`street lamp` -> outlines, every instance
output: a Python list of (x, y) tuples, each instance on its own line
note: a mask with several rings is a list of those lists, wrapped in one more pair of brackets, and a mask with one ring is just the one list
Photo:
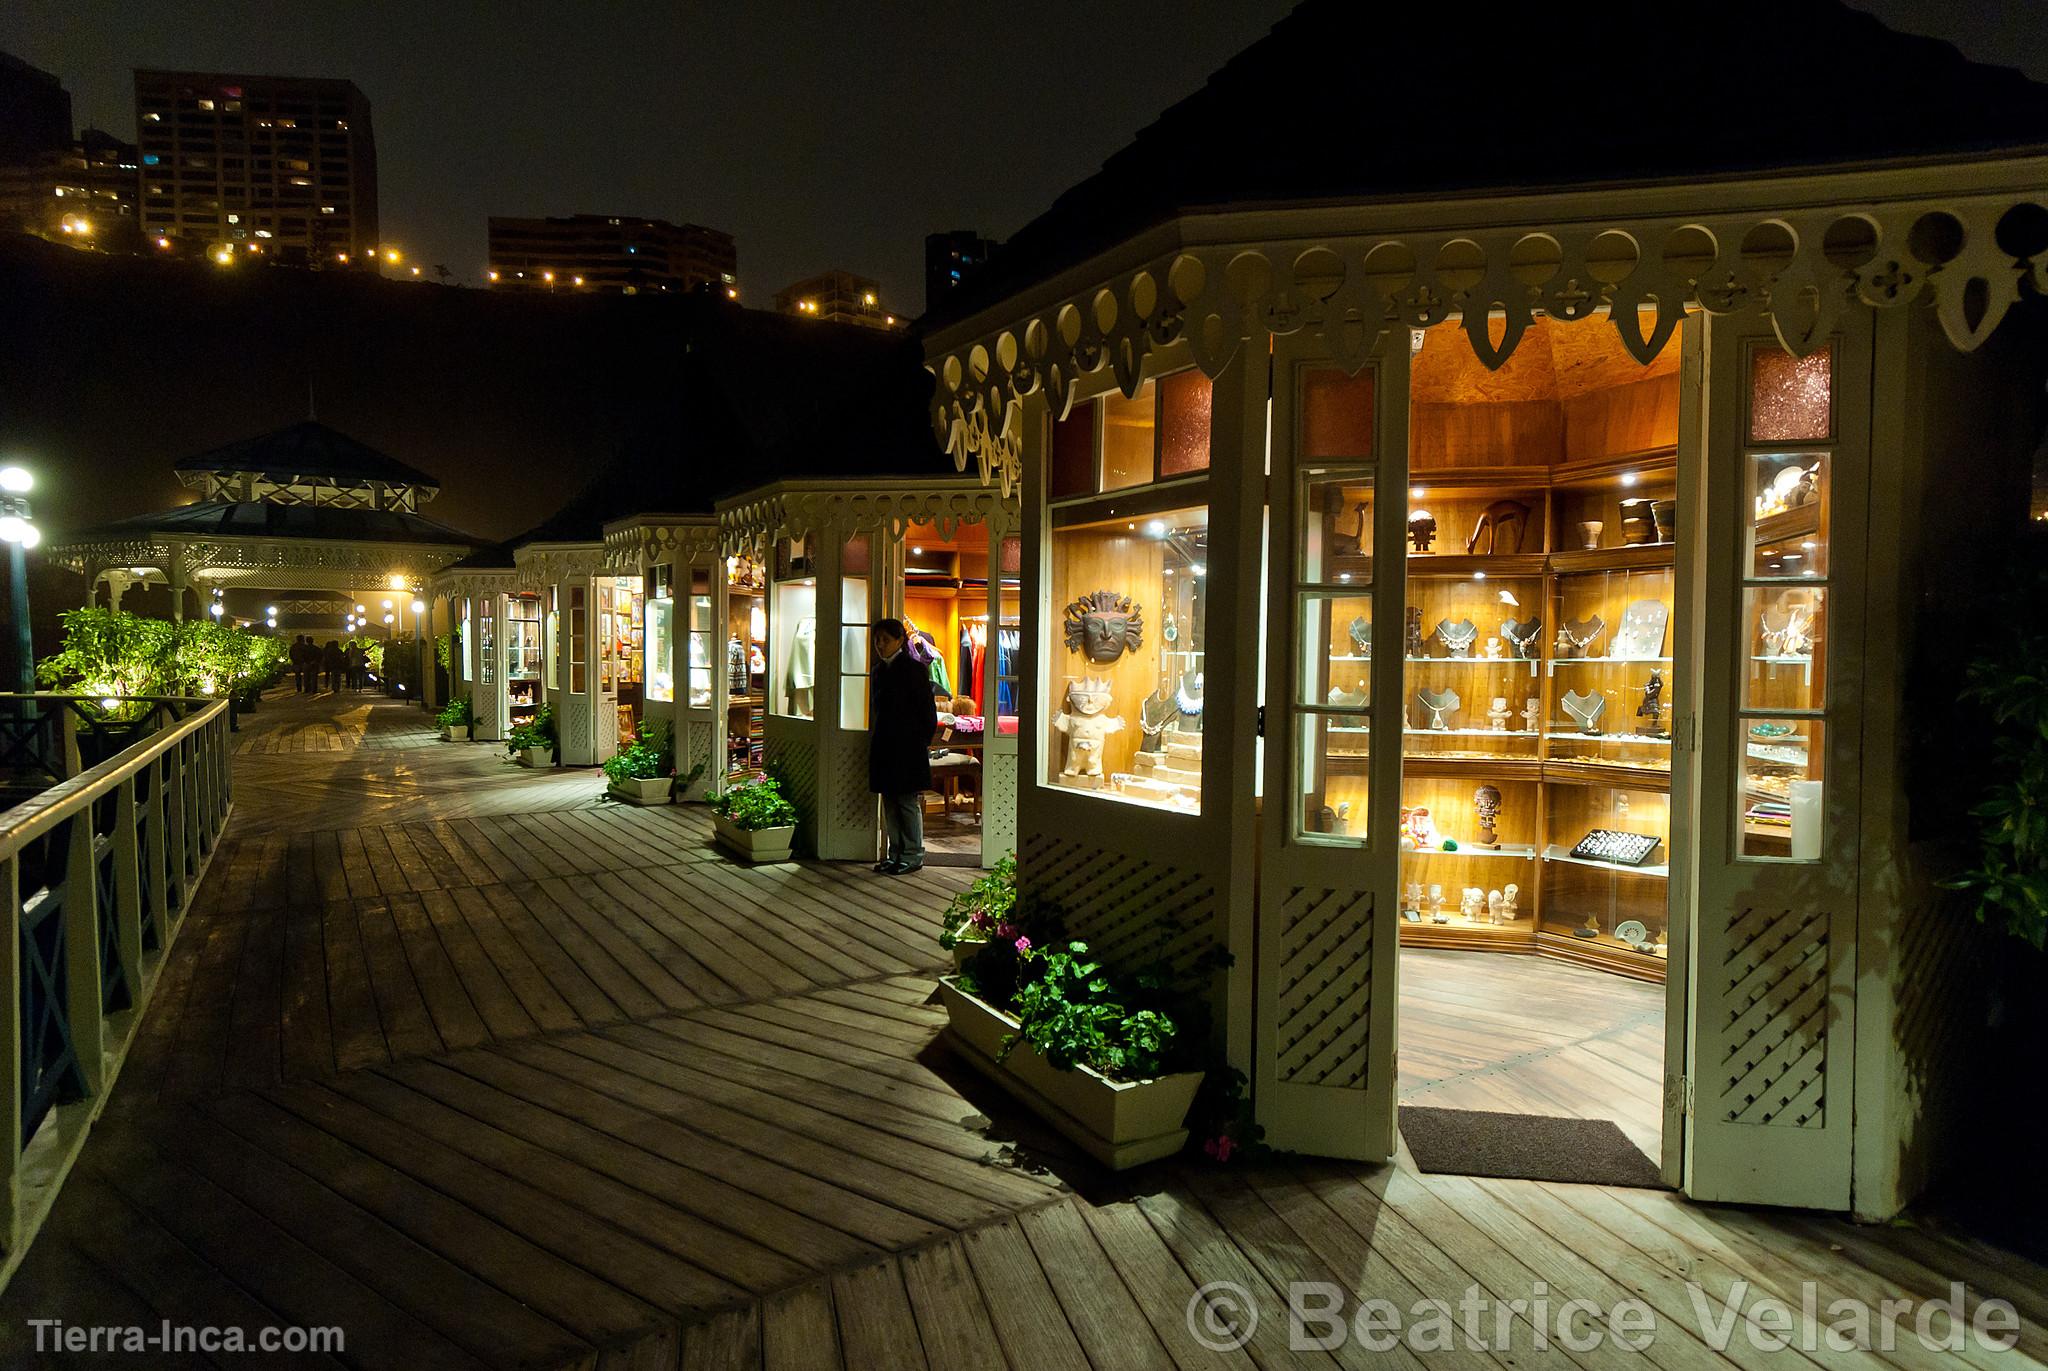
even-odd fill
[(10, 612), (15, 625), (14, 658), (14, 687), (21, 695), (34, 693), (33, 645), (30, 627), (25, 553), (41, 542), (41, 534), (32, 521), (32, 509), (27, 497), (35, 484), (32, 474), (19, 466), (0, 467), (0, 540), (7, 544), (10, 591)]

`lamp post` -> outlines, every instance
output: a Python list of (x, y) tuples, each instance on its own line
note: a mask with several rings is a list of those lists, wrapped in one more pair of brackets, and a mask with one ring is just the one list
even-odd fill
[(7, 544), (10, 591), (10, 613), (14, 623), (14, 689), (23, 695), (34, 693), (33, 645), (30, 624), (25, 553), (39, 543), (42, 535), (32, 522), (32, 510), (27, 496), (35, 484), (32, 475), (22, 467), (10, 466), (0, 469), (0, 540)]

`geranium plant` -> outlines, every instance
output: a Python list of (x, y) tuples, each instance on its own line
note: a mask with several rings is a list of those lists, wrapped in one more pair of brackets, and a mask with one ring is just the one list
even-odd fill
[(797, 824), (799, 817), (797, 809), (782, 792), (779, 782), (773, 778), (764, 778), (731, 786), (709, 801), (712, 810), (742, 831), (754, 831)]
[(1082, 941), (1071, 941), (1063, 948), (1043, 951), (1027, 946), (1020, 949), (1026, 967), (1009, 1008), (1019, 1021), (1019, 1031), (1005, 1044), (1005, 1056), (1020, 1041), (1027, 1041), (1053, 1065), (1066, 1070), (1082, 1064), (1113, 1080), (1148, 1079), (1168, 1071), (1167, 1058), (1178, 1030), (1166, 1013), (1134, 1004)]
[(515, 758), (521, 753), (530, 750), (552, 750), (556, 740), (555, 728), (551, 706), (543, 703), (536, 710), (532, 719), (513, 726), (507, 737), (507, 753)]
[(1017, 866), (1014, 856), (1007, 856), (954, 897), (943, 913), (939, 944), (949, 951), (961, 942), (989, 941), (1000, 929), (1010, 927), (1018, 899)]
[(655, 779), (671, 774), (674, 769), (672, 730), (657, 721), (649, 720), (641, 724), (637, 734), (601, 765), (603, 770), (613, 783), (636, 779)]
[(474, 721), (474, 711), (471, 697), (467, 695), (458, 695), (451, 699), (439, 712), (437, 716), (438, 723), (451, 729), (468, 727)]

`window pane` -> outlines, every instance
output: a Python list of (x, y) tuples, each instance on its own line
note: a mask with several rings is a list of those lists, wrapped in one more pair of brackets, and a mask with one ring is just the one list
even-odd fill
[(1052, 684), (1046, 717), (1045, 783), (1198, 813), (1201, 799), (1205, 579), (1207, 568), (1207, 510), (1198, 506), (1135, 520), (1115, 519), (1054, 529), (1051, 545), (1050, 591), (1057, 613), (1047, 616), (1044, 643)]
[(1751, 464), (1752, 520), (1749, 576), (1759, 579), (1826, 575), (1830, 513), (1828, 500), (1829, 468), (1826, 453), (1752, 455)]
[(1316, 714), (1298, 714), (1297, 795), (1296, 832), (1301, 835), (1330, 839), (1346, 839), (1362, 845), (1367, 829), (1370, 717), (1365, 714)]
[(1822, 850), (1824, 731), (1821, 721), (1809, 718), (1745, 718), (1740, 720), (1744, 783), (1736, 801), (1742, 856), (1787, 858), (1817, 862)]
[(1312, 584), (1371, 584), (1372, 490), (1370, 474), (1356, 473), (1338, 475), (1312, 472), (1304, 476), (1300, 500), (1301, 581)]
[(1832, 435), (1832, 347), (1828, 345), (1801, 359), (1779, 348), (1758, 347), (1751, 353), (1751, 395), (1749, 433), (1751, 442), (1823, 441)]
[(1101, 490), (1108, 491), (1149, 483), (1154, 479), (1153, 464), (1155, 429), (1153, 385), (1147, 381), (1135, 399), (1126, 400), (1120, 392), (1112, 392), (1099, 400), (1103, 414)]
[(868, 712), (868, 676), (842, 676), (840, 688), (840, 725), (843, 730), (854, 731), (864, 731), (869, 727)]
[(673, 599), (664, 596), (646, 601), (645, 665), (647, 698), (652, 701), (672, 701), (674, 696), (673, 652), (675, 633), (675, 607)]
[(1825, 705), (1826, 645), (1826, 590), (1819, 586), (1756, 587), (1744, 590), (1744, 615), (1748, 636), (1745, 708), (1768, 710), (1819, 710)]
[(1191, 368), (1163, 378), (1158, 382), (1160, 401), (1160, 475), (1162, 479), (1208, 470), (1210, 463), (1211, 425), (1213, 385), (1199, 369)]
[(1353, 377), (1336, 368), (1309, 368), (1302, 373), (1302, 432), (1299, 456), (1309, 459), (1342, 457), (1369, 458), (1374, 454), (1374, 372), (1369, 366)]
[(778, 582), (770, 621), (773, 640), (767, 658), (778, 665), (772, 693), (774, 713), (790, 717), (812, 718), (815, 711), (816, 615), (817, 590), (815, 580)]
[(1369, 595), (1308, 594), (1304, 596), (1299, 665), (1300, 703), (1369, 708), (1372, 647), (1372, 603)]
[(699, 594), (691, 598), (691, 622), (689, 635), (688, 702), (692, 707), (703, 708), (709, 706), (712, 696), (711, 658), (710, 645), (712, 638), (712, 604), (710, 596)]
[(1095, 431), (1098, 411), (1096, 403), (1092, 401), (1074, 405), (1068, 416), (1053, 425), (1048, 486), (1049, 497), (1054, 499), (1095, 493)]

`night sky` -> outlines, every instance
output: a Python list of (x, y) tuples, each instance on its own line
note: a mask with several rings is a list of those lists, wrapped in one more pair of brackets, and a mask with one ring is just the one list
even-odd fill
[[(837, 266), (879, 278), (886, 302), (911, 313), (922, 310), (922, 235), (961, 226), (1006, 237), (1286, 12), (1290, 0), (1036, 0), (1032, 3), (671, 3), (375, 0), (287, 5), (220, 0), (12, 0), (0, 9), (0, 47), (59, 75), (73, 94), (75, 120), (133, 138), (133, 66), (350, 77), (366, 92), (375, 113), (384, 236), (425, 264), (446, 264), (461, 280), (480, 281), (489, 214), (631, 213), (709, 224), (736, 234), (746, 299), (764, 307), (775, 290), (813, 271)], [(1970, 56), (2048, 75), (2048, 6), (2041, 0), (1866, 0), (1861, 6), (1896, 26), (1952, 39)], [(1702, 59), (1738, 62), (1745, 35), (1701, 47)]]

